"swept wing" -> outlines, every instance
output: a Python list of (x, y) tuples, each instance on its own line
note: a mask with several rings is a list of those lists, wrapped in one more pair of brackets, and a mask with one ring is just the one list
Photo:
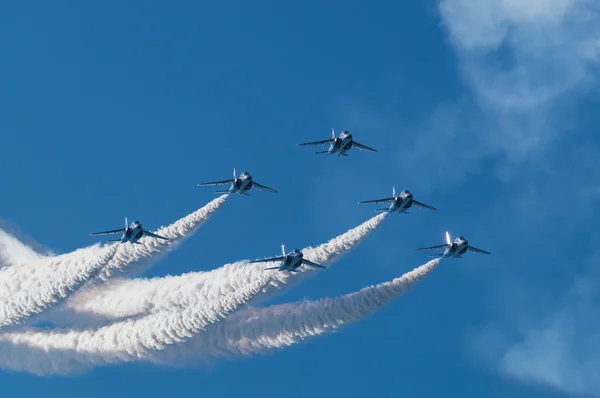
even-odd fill
[(329, 140), (324, 140), (297, 144), (297, 146), (316, 146), (330, 144), (333, 142), (333, 139), (327, 139)]
[(168, 238), (158, 235), (148, 231), (144, 230), (143, 232), (143, 236), (144, 235), (151, 237), (165, 240), (169, 240)]
[(226, 180), (211, 182), (196, 184), (199, 186), (209, 186), (222, 185), (226, 185), (234, 183), (234, 180), (230, 179), (231, 180)]
[(98, 235), (102, 235), (115, 234), (125, 232), (126, 229), (125, 228), (121, 228), (121, 229), (110, 230), (106, 231), (92, 233), (89, 235), (93, 236)]
[(441, 245), (439, 245), (427, 247), (415, 249), (418, 250), (432, 250), (439, 249), (447, 247), (447, 245), (445, 244)]
[(287, 257), (281, 256), (277, 257), (275, 257), (264, 259), (249, 261), (249, 263), (253, 263), (268, 262), (281, 261), (285, 259)]
[(423, 203), (415, 200), (413, 198), (413, 204), (422, 208), (424, 208), (432, 210), (437, 210), (437, 209), (433, 207)]
[(317, 264), (308, 260), (304, 259), (302, 260), (303, 264), (318, 268), (322, 268), (325, 269), (326, 267), (319, 264)]
[(490, 255), (491, 253), (487, 251), (473, 247), (474, 246), (467, 246), (467, 250), (474, 252), (485, 254), (486, 254)]
[(391, 198), (387, 198), (381, 199), (364, 201), (358, 202), (359, 204), (372, 203), (377, 203), (390, 202), (394, 200), (396, 198), (392, 197)]
[(353, 147), (358, 149), (367, 151), (372, 152), (377, 152), (377, 150), (361, 144), (355, 141), (353, 141), (352, 144)]
[(263, 185), (253, 181), (252, 185), (257, 188), (261, 190), (262, 190), (270, 192), (277, 193), (277, 191), (271, 188), (267, 187)]

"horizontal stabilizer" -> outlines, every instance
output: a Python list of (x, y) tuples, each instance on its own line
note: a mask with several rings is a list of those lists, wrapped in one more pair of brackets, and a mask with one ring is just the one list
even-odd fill
[(214, 194), (220, 194), (229, 193), (229, 190), (222, 190), (218, 191), (215, 191)]
[(270, 267), (263, 269), (266, 270), (272, 270), (279, 269), (279, 266), (275, 266), (277, 267)]
[(314, 154), (326, 154), (330, 152), (327, 150), (323, 151), (314, 152)]
[(121, 239), (114, 239), (112, 240), (108, 240), (108, 242), (121, 242)]
[(441, 257), (444, 255), (442, 254), (432, 254), (428, 256), (431, 257), (437, 257), (435, 258), (439, 257)]
[(380, 209), (376, 209), (373, 211), (378, 212), (388, 211), (388, 208), (378, 208)]

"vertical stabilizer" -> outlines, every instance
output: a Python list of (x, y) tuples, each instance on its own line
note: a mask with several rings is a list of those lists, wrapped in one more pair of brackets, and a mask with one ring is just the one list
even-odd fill
[(451, 240), (450, 235), (448, 231), (447, 230), (445, 235), (446, 237), (446, 244), (450, 245), (451, 244)]

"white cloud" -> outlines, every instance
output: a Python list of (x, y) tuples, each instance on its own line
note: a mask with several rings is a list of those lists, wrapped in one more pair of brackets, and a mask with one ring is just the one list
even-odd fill
[(459, 56), (461, 72), (478, 105), (487, 118), (486, 130), (475, 133), (475, 138), (485, 147), (498, 150), (513, 160), (521, 160), (532, 151), (543, 149), (557, 137), (556, 114), (573, 96), (590, 87), (596, 76), (595, 68), (600, 60), (599, 44), (600, 32), (600, 3), (591, 0), (440, 0), (440, 11), (442, 24), (449, 33), (450, 42)]
[[(590, 209), (600, 193), (597, 177), (598, 150), (590, 145), (589, 135), (577, 118), (579, 100), (591, 91), (598, 91), (597, 79), (600, 63), (600, 0), (439, 0), (439, 8), (442, 24), (448, 35), (450, 44), (458, 56), (460, 73), (473, 100), (464, 120), (476, 124), (477, 128), (460, 125), (461, 121), (454, 122), (455, 127), (443, 132), (432, 129), (427, 141), (457, 142), (447, 131), (468, 140), (474, 148), (465, 159), (492, 159), (501, 178), (519, 177), (515, 189), (535, 194), (527, 208), (517, 212), (525, 216), (535, 231), (552, 231), (564, 238), (563, 243), (575, 241), (578, 223), (593, 215)], [(520, 380), (538, 383), (569, 393), (600, 395), (600, 380), (596, 375), (600, 365), (600, 322), (596, 315), (600, 298), (591, 279), (579, 278), (555, 307), (527, 302), (508, 318), (485, 328), (477, 337), (475, 350), (483, 354), (485, 361), (498, 367), (505, 374)], [(570, 196), (569, 214), (564, 216), (552, 198), (558, 191)], [(523, 323), (522, 313), (536, 314), (537, 318)], [(543, 290), (544, 286), (532, 286), (532, 290)], [(520, 332), (516, 335), (507, 331), (515, 328)], [(513, 192), (513, 198), (518, 198), (519, 192)]]
[(600, 396), (600, 380), (597, 376), (600, 365), (600, 320), (596, 315), (600, 302), (595, 284), (590, 282), (593, 278), (576, 280), (564, 299), (559, 309), (548, 319), (526, 332), (521, 342), (508, 347), (503, 356), (500, 363), (501, 370), (507, 374), (519, 379), (543, 383), (568, 393)]

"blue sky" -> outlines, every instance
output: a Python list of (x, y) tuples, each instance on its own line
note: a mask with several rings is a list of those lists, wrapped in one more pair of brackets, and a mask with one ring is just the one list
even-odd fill
[[(147, 272), (148, 277), (211, 269), (236, 260), (278, 254), (280, 244), (299, 248), (323, 242), (373, 216), (372, 208), (355, 202), (390, 194), (392, 186), (413, 191), (417, 199), (441, 209), (437, 213), (415, 210), (408, 216), (393, 216), (336, 266), (275, 298), (274, 303), (339, 295), (401, 275), (427, 260), (413, 248), (442, 243), (444, 230), (469, 237), (473, 245), (494, 252), (490, 257), (472, 255), (443, 265), (410, 292), (362, 322), (271, 355), (218, 361), (209, 366), (175, 369), (138, 364), (100, 368), (79, 376), (44, 378), (2, 371), (0, 382), (7, 396), (164, 396), (175, 392), (181, 395), (290, 397), (391, 395), (416, 396), (557, 397), (600, 394), (595, 372), (600, 362), (600, 326), (595, 309), (600, 304), (597, 217), (598, 194), (598, 81), (600, 10), (591, 0), (495, 1), (446, 0), (413, 3), (310, 2), (294, 5), (274, 1), (221, 3), (115, 1), (82, 5), (64, 2), (4, 5), (0, 18), (0, 47), (3, 55), (0, 103), (4, 150), (0, 162), (2, 219), (54, 252), (67, 252), (95, 242), (89, 232), (121, 226), (125, 215), (151, 229), (168, 224), (213, 199), (212, 190), (195, 187), (198, 182), (229, 177), (233, 168), (251, 171), (257, 181), (280, 191), (276, 195), (256, 191), (249, 197), (233, 197), (189, 240)], [(346, 158), (313, 156), (310, 149), (294, 147), (299, 141), (328, 139), (331, 128), (350, 130), (358, 141), (381, 150), (376, 154), (357, 152)]]

